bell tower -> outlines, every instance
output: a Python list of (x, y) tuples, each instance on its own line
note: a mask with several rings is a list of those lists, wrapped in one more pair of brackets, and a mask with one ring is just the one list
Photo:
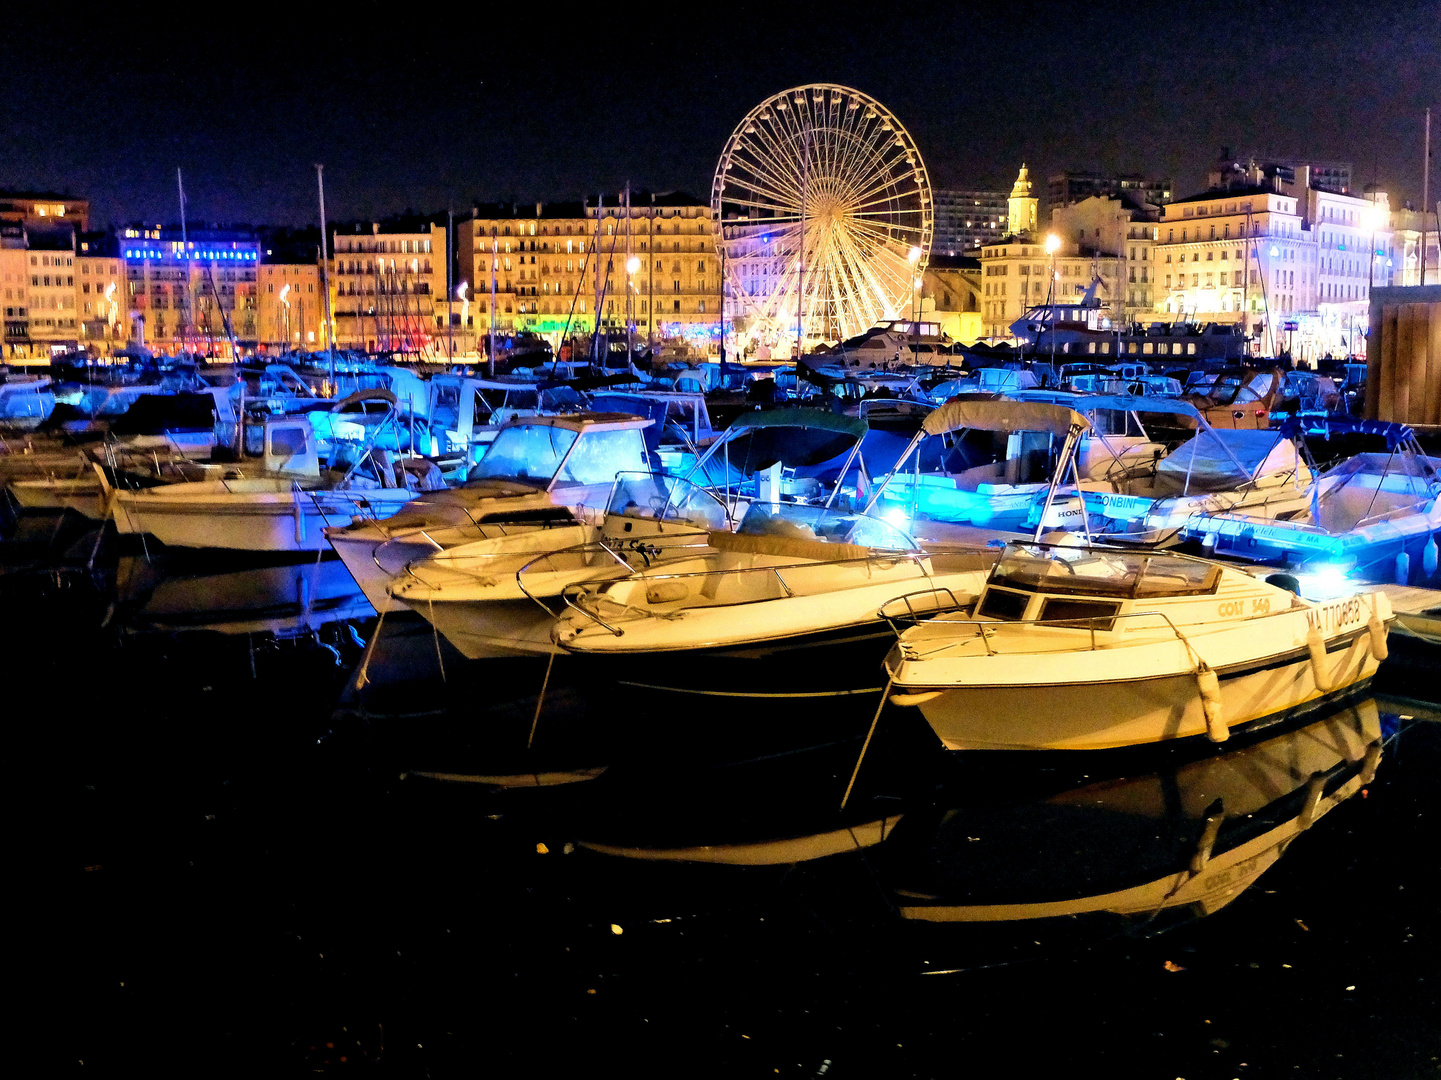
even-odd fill
[(1008, 233), (1015, 235), (1035, 232), (1038, 224), (1038, 198), (1031, 196), (1032, 184), (1028, 176), (1028, 170), (1023, 162), (1008, 201)]

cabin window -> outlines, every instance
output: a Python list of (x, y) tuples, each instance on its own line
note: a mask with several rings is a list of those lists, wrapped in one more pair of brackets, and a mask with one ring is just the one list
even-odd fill
[(272, 456), (288, 458), (305, 454), (307, 449), (306, 429), (299, 427), (271, 428), (268, 433), (269, 451)]
[(978, 614), (985, 618), (1010, 621), (1019, 620), (1024, 616), (1031, 594), (993, 587), (986, 589), (985, 597), (981, 604)]
[(1116, 615), (1120, 607), (1119, 603), (1060, 598), (1049, 598), (1044, 601), (1040, 616), (1041, 621), (1057, 626), (1087, 628), (1105, 631), (1113, 629)]

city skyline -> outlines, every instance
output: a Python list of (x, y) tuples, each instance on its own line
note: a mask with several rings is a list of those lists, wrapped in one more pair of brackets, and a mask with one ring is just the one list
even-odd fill
[(1038, 179), (1072, 168), (1174, 177), (1177, 198), (1197, 192), (1222, 145), (1236, 153), (1352, 160), (1358, 187), (1375, 181), (1396, 205), (1421, 199), (1421, 118), (1441, 80), (1433, 28), (1441, 17), (1437, 3), (1392, 4), (1366, 11), (1313, 4), (1302, 21), (1279, 5), (1222, 2), (1168, 10), (1174, 31), (1067, 3), (983, 4), (876, 25), (874, 14), (842, 6), (793, 17), (775, 5), (671, 16), (653, 22), (617, 17), (534, 30), (484, 21), (406, 33), (390, 11), (364, 4), (224, 28), (189, 19), (119, 48), (107, 47), (103, 18), (91, 19), (95, 34), (53, 39), (29, 16), (16, 16), (0, 50), (0, 83), (13, 137), (0, 166), (0, 187), (64, 192), (91, 199), (93, 225), (178, 221), (174, 169), (183, 168), (192, 220), (300, 226), (317, 221), (313, 162), (325, 163), (328, 214), (335, 220), (372, 219), (405, 211), (468, 213), (473, 201), (573, 199), (624, 185), (705, 195), (719, 150), (747, 109), (774, 92), (813, 80), (851, 84), (885, 102), (914, 135), (936, 188), (1000, 190), (1024, 161)]

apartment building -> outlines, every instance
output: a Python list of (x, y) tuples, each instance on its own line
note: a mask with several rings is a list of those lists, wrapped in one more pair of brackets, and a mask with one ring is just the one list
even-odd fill
[[(422, 352), (429, 347), (437, 331), (438, 304), (446, 299), (448, 245), (446, 222), (433, 219), (395, 218), (384, 221), (336, 226), (331, 235), (331, 271), (329, 276), (336, 340), (339, 346), (375, 351)], [(286, 295), (293, 302), (301, 297), (297, 289)]]
[(597, 325), (619, 331), (632, 323), (638, 336), (651, 340), (682, 336), (708, 340), (718, 332), (721, 313), (721, 280), (709, 205), (682, 193), (654, 194), (633, 191), (626, 208), (623, 195), (605, 195), (595, 201), (475, 206), (470, 219), (457, 225), (458, 293), (463, 288), (468, 307), (462, 328), (484, 338), (493, 324), (498, 333), (529, 331), (545, 335), (590, 333)]

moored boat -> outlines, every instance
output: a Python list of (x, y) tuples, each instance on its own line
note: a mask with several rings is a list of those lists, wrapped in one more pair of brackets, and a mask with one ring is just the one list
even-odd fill
[(948, 749), (1098, 750), (1200, 737), (1222, 742), (1234, 731), (1314, 708), (1325, 700), (1364, 690), (1384, 658), (1392, 611), (1385, 595), (1373, 590), (1315, 603), (1234, 567), (1186, 556), (1093, 546), (1016, 543), (1006, 547), (977, 603), (975, 614), (944, 614), (906, 631), (885, 660), (896, 704), (917, 706)]

